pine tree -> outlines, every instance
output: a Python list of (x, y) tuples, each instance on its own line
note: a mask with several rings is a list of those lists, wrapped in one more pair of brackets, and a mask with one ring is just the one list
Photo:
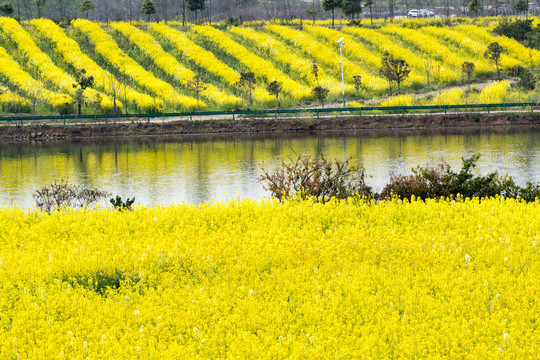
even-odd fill
[(85, 13), (87, 18), (88, 18), (88, 12), (94, 10), (95, 8), (95, 4), (90, 0), (86, 0), (81, 4), (80, 9), (81, 11)]
[(144, 0), (144, 4), (143, 2), (141, 9), (141, 12), (147, 15), (147, 20), (150, 21), (150, 15), (155, 14), (156, 12), (156, 10), (154, 2), (151, 0)]
[(332, 28), (334, 28), (335, 13), (335, 9), (341, 7), (342, 0), (323, 0), (322, 3), (322, 7), (324, 11), (332, 11)]

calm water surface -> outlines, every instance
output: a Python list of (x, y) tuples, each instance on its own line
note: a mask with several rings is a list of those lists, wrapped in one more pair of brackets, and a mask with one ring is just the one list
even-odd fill
[(0, 143), (0, 205), (27, 207), (34, 204), (32, 196), (36, 189), (50, 184), (58, 179), (67, 179), (71, 183), (100, 189), (124, 197), (135, 197), (137, 202), (150, 205), (154, 202), (167, 204), (184, 201), (195, 204), (208, 201), (220, 201), (237, 197), (258, 199), (269, 195), (258, 180), (263, 168), (273, 169), (294, 153), (314, 155), (321, 152), (331, 159), (353, 159), (365, 167), (369, 185), (379, 190), (388, 182), (391, 173), (410, 174), (413, 167), (446, 160), (456, 171), (461, 163), (461, 157), (480, 152), (481, 156), (476, 172), (482, 174), (493, 171), (511, 174), (521, 185), (527, 181), (540, 182), (540, 128), (509, 129), (436, 132), (360, 132), (293, 135), (189, 137), (143, 138), (32, 143)]

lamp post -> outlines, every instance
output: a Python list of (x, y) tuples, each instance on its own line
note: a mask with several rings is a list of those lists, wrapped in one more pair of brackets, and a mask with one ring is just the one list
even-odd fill
[(342, 46), (345, 44), (343, 36), (336, 42), (340, 44), (340, 65), (342, 81), (342, 86), (343, 104), (344, 109), (346, 106), (345, 98), (344, 81), (343, 65)]

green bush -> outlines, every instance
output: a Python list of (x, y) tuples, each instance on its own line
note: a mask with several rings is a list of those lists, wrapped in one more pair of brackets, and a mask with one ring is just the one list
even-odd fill
[(117, 195), (115, 198), (110, 198), (110, 203), (116, 208), (114, 209), (123, 210), (131, 210), (135, 200), (134, 196), (132, 199), (127, 198), (124, 202), (121, 197)]
[(20, 101), (7, 101), (2, 103), (1, 108), (2, 108), (2, 112), (9, 113), (31, 113), (32, 109), (31, 105), (26, 102)]
[(67, 102), (60, 105), (56, 106), (56, 112), (57, 110), (60, 115), (69, 115), (74, 113), (75, 112), (75, 108), (73, 103), (71, 103)]
[(390, 183), (385, 186), (380, 194), (374, 193), (365, 183), (365, 169), (351, 165), (350, 159), (345, 161), (327, 161), (322, 154), (313, 158), (309, 156), (299, 156), (292, 158), (287, 162), (283, 161), (280, 168), (271, 173), (264, 169), (260, 181), (264, 183), (264, 188), (269, 191), (273, 197), (283, 201), (295, 196), (305, 199), (311, 198), (324, 203), (334, 197), (340, 199), (355, 196), (365, 196), (379, 200), (395, 198), (407, 199), (413, 196), (423, 199), (434, 198), (482, 198), (499, 196), (506, 198), (520, 198), (528, 202), (533, 202), (536, 198), (540, 198), (540, 184), (527, 183), (525, 187), (519, 187), (509, 175), (500, 176), (496, 171), (483, 176), (476, 176), (472, 173), (480, 156), (477, 154), (469, 158), (462, 158), (462, 166), (459, 172), (452, 171), (448, 164), (443, 162), (435, 167), (419, 167), (412, 169), (413, 175), (392, 175)]
[(516, 39), (518, 41), (524, 41), (527, 37), (528, 33), (532, 32), (532, 27), (533, 19), (517, 19), (503, 18), (495, 27), (493, 30), (494, 33)]
[(404, 199), (414, 196), (424, 199), (446, 197), (455, 198), (459, 196), (471, 198), (476, 197), (480, 198), (497, 196), (512, 198), (519, 197), (530, 202), (540, 196), (540, 185), (535, 185), (529, 182), (524, 188), (519, 187), (510, 176), (499, 176), (496, 171), (483, 176), (475, 176), (472, 171), (481, 155), (477, 154), (469, 158), (462, 158), (462, 166), (460, 171), (456, 173), (450, 169), (449, 165), (443, 163), (435, 167), (418, 167), (413, 170), (413, 175), (392, 175), (390, 182), (377, 197), (383, 199), (388, 199), (394, 196)]

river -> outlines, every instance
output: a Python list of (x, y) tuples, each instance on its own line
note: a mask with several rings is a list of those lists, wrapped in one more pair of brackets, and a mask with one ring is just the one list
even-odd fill
[(482, 154), (475, 172), (479, 174), (495, 171), (512, 175), (521, 186), (527, 181), (540, 182), (540, 128), (512, 128), (508, 129), (469, 129), (438, 131), (363, 131), (344, 133), (249, 135), (225, 135), (215, 136), (115, 138), (98, 140), (92, 139), (64, 141), (4, 143), (0, 145), (0, 205), (26, 207), (35, 204), (32, 195), (37, 189), (62, 179), (74, 184), (107, 191), (115, 196), (135, 197), (137, 203), (143, 204), (184, 202), (196, 204), (209, 201), (221, 201), (233, 198), (246, 198), (259, 199), (268, 195), (259, 179), (263, 168), (270, 170), (276, 169), (282, 160), (298, 154), (314, 155), (323, 152), (327, 158), (340, 160), (351, 158), (366, 169), (368, 185), (379, 191), (389, 180), (391, 174), (410, 174), (413, 167), (445, 161), (455, 170), (459, 169), (461, 158), (478, 153)]

